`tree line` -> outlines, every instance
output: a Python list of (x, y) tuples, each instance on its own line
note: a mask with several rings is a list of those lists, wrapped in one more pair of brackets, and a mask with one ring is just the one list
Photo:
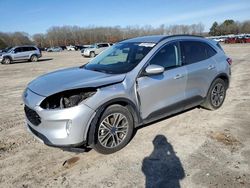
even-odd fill
[(226, 20), (220, 24), (215, 21), (210, 29), (209, 33), (204, 33), (204, 25), (201, 23), (189, 25), (173, 25), (167, 26), (163, 24), (157, 27), (152, 27), (151, 25), (139, 26), (132, 26), (122, 27), (118, 26), (110, 27), (102, 27), (90, 26), (86, 27), (72, 26), (54, 26), (48, 29), (46, 33), (37, 33), (30, 37), (27, 33), (21, 32), (8, 33), (0, 32), (0, 49), (5, 47), (19, 45), (34, 44), (41, 48), (55, 46), (79, 45), (90, 44), (98, 42), (108, 42), (113, 43), (130, 38), (147, 35), (159, 35), (163, 34), (167, 35), (182, 34), (186, 34), (201, 35), (205, 36), (209, 35), (213, 36), (229, 34), (250, 33), (250, 21), (239, 22), (232, 20)]
[(130, 38), (141, 36), (150, 35), (159, 35), (166, 34), (164, 35), (183, 34), (189, 34), (202, 35), (204, 31), (204, 26), (201, 22), (197, 24), (187, 25), (173, 25), (169, 26), (161, 25), (158, 27), (152, 27), (151, 25), (139, 26), (132, 26), (122, 27), (118, 26), (110, 27), (99, 27), (91, 26), (87, 27), (71, 26), (55, 26), (48, 29), (46, 33), (38, 33), (30, 36), (26, 33), (19, 32), (11, 33), (6, 33), (0, 32), (0, 49), (6, 47), (10, 46), (30, 44), (34, 44), (41, 48), (55, 46), (79, 45), (92, 44), (98, 42), (108, 42), (113, 43)]
[(218, 22), (214, 22), (211, 27), (209, 33), (210, 36), (216, 36), (232, 34), (239, 34), (250, 33), (250, 20), (242, 22), (238, 22), (233, 20), (225, 20), (225, 21), (219, 24)]
[(27, 33), (21, 32), (8, 33), (0, 32), (0, 49), (12, 46), (19, 45), (25, 45), (32, 44), (32, 42), (29, 35)]
[(130, 38), (139, 36), (152, 35), (157, 35), (168, 34), (166, 35), (175, 34), (193, 34), (202, 35), (204, 28), (204, 24), (198, 23), (200, 24), (186, 25), (174, 25), (166, 27), (165, 25), (161, 25), (158, 27), (152, 27), (151, 25), (141, 26), (143, 27), (137, 26), (132, 26), (122, 27), (118, 26), (112, 27), (85, 27), (71, 26), (67, 26), (57, 27), (59, 26), (49, 28), (46, 34), (37, 34), (33, 35), (33, 39), (37, 45), (42, 47), (49, 46), (56, 46), (77, 45), (90, 44), (98, 42), (108, 42), (113, 43)]

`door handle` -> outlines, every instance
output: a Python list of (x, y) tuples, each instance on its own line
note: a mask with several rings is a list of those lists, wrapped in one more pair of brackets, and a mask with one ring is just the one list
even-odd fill
[(178, 74), (173, 78), (175, 79), (179, 79), (185, 76), (182, 76), (184, 75)]
[(209, 65), (208, 68), (208, 70), (211, 70), (215, 68), (215, 66), (213, 65)]

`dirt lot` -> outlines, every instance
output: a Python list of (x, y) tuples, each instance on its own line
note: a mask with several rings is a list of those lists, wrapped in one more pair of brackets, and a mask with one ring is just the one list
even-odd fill
[(227, 93), (227, 97), (223, 106), (218, 111), (209, 111), (197, 108), (139, 129), (133, 139), (126, 148), (114, 154), (105, 156), (97, 153), (93, 150), (78, 153), (65, 151), (55, 148), (48, 147), (35, 140), (26, 130), (24, 121), (23, 106), (21, 99), (21, 95), (27, 83), (39, 75), (56, 69), (79, 65), (86, 63), (88, 59), (81, 57), (79, 52), (45, 53), (42, 61), (35, 63), (19, 63), (0, 66), (0, 170), (0, 187), (143, 187), (152, 185), (166, 187), (250, 187), (250, 60), (250, 45), (229, 45), (223, 46), (228, 55), (233, 58), (232, 77), (231, 86)]

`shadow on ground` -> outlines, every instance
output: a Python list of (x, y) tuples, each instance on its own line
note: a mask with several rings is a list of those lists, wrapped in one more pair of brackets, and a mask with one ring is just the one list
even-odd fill
[(45, 61), (49, 61), (54, 59), (52, 58), (41, 58), (43, 59), (38, 59), (38, 62)]
[(148, 188), (154, 187), (175, 188), (180, 188), (180, 180), (184, 178), (185, 177), (185, 173), (180, 160), (176, 155), (174, 150), (171, 144), (168, 142), (166, 137), (162, 135), (157, 135), (154, 139), (153, 141), (154, 149), (150, 156), (144, 158), (143, 162), (142, 163), (142, 171), (145, 175), (146, 179), (145, 187)]

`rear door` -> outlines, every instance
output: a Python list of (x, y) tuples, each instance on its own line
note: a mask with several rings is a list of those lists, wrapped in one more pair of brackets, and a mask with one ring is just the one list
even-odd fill
[(35, 50), (34, 49), (33, 47), (23, 47), (24, 49), (23, 55), (23, 59), (29, 59), (31, 54), (33, 53), (31, 52)]
[(209, 87), (213, 79), (216, 77), (217, 73), (216, 61), (212, 58), (216, 53), (216, 51), (208, 44), (204, 42), (199, 41), (195, 41), (189, 40), (191, 41), (181, 41), (180, 43), (182, 55), (183, 62), (187, 70), (187, 74), (186, 97), (188, 99), (190, 99), (190, 102), (194, 102), (199, 103), (206, 95)]
[(181, 103), (185, 98), (185, 89), (187, 77), (186, 72), (186, 68), (183, 66), (181, 66), (180, 50), (178, 42), (174, 42), (165, 45), (155, 54), (149, 62), (149, 64), (154, 64), (159, 65), (164, 67), (165, 69), (164, 73), (158, 75), (140, 76), (137, 80), (137, 91), (139, 96), (140, 106), (140, 112), (143, 119), (148, 120), (156, 119), (167, 114), (171, 114), (181, 110), (182, 108)]

